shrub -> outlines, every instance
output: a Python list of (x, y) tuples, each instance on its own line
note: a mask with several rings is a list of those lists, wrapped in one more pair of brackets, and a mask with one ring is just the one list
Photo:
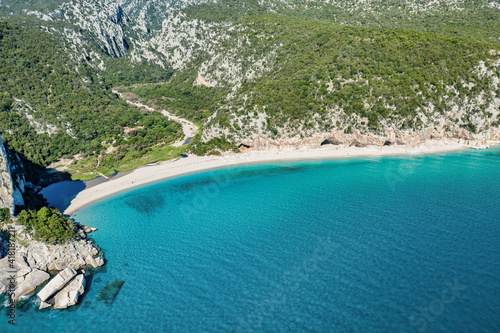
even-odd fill
[(56, 208), (50, 208), (44, 207), (37, 211), (33, 210), (24, 210), (20, 212), (17, 218), (19, 223), (25, 226), (27, 231), (32, 231), (34, 234), (34, 238), (41, 241), (52, 244), (59, 243), (63, 243), (75, 237), (75, 227), (73, 221), (65, 217)]

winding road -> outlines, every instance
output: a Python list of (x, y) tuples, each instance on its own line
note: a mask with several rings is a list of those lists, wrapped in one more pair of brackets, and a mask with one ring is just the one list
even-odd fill
[(116, 90), (111, 91), (116, 94), (121, 98), (125, 100), (128, 104), (132, 106), (146, 109), (150, 111), (160, 112), (170, 120), (174, 121), (180, 124), (182, 128), (185, 137), (173, 143), (172, 146), (178, 147), (190, 143), (191, 139), (195, 136), (198, 131), (198, 127), (193, 123), (183, 118), (181, 118), (169, 112), (164, 109), (160, 111), (149, 106), (141, 103), (135, 103), (130, 101), (125, 98), (123, 98), (123, 94)]

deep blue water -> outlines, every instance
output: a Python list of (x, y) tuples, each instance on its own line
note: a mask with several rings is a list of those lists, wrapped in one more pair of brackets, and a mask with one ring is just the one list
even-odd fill
[[(432, 155), (277, 163), (228, 168), (185, 176), (124, 192), (81, 209), (72, 217), (79, 222), (100, 228), (93, 236), (106, 253), (107, 271), (95, 275), (78, 308), (68, 311), (18, 310), (16, 330), (8, 329), (5, 316), (0, 323), (0, 331), (31, 332), (51, 331), (66, 332), (406, 332), (500, 332), (500, 148), (486, 150)], [(124, 280), (125, 284), (112, 305), (106, 305), (95, 300), (98, 289), (115, 280)]]

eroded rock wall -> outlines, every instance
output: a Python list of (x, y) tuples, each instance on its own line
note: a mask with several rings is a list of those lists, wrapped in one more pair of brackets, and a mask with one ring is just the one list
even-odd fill
[(18, 168), (18, 164), (21, 163), (16, 155), (13, 161), (5, 148), (0, 134), (0, 208), (8, 208), (11, 214), (14, 214), (15, 206), (24, 205), (22, 193), (24, 190), (25, 181), (23, 176), (15, 172)]

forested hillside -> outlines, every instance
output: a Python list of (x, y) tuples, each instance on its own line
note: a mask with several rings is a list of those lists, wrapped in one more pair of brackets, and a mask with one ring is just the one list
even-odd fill
[[(64, 155), (69, 156), (81, 151), (91, 154), (104, 148), (102, 142), (113, 138), (126, 145), (119, 133), (124, 126), (142, 126), (147, 116), (129, 108), (108, 91), (110, 87), (149, 82), (166, 83), (125, 88), (143, 102), (149, 102), (188, 118), (202, 127), (190, 148), (198, 154), (221, 152), (260, 137), (273, 141), (355, 133), (383, 138), (393, 132), (401, 143), (411, 142), (401, 137), (487, 139), (496, 135), (499, 125), (500, 3), (486, 0), (468, 1), (398, 1), (320, 1), (272, 0), (170, 1), (56, 0), (45, 2), (20, 0), (10, 4), (0, 1), (0, 14), (17, 23), (5, 35), (28, 39), (26, 44), (18, 45), (9, 36), (5, 41), (14, 45), (21, 60), (15, 62), (16, 77), (22, 78), (27, 63), (33, 63), (33, 88), (7, 79), (3, 107), (9, 115), (9, 120), (2, 130), (9, 146), (37, 163), (46, 164)], [(175, 128), (166, 123), (152, 129), (146, 128), (136, 133), (148, 133), (133, 147), (141, 147), (176, 136)], [(55, 58), (59, 64), (71, 64), (50, 71), (41, 64), (50, 64)], [(28, 30), (30, 35), (48, 42), (29, 46)], [(23, 144), (22, 137), (37, 143), (29, 147)], [(126, 154), (121, 151), (112, 153), (107, 159)], [(13, 128), (23, 129), (27, 134), (17, 135)], [(27, 56), (30, 47), (41, 51)], [(43, 54), (40, 59), (33, 61), (33, 55)], [(8, 67), (11, 56), (2, 60)]]
[[(182, 13), (168, 21), (169, 27), (158, 40), (168, 40), (175, 33), (179, 41), (170, 53), (182, 55), (174, 59), (180, 69), (167, 85), (146, 86), (128, 89), (140, 97), (151, 99), (196, 121), (207, 121), (194, 151), (202, 153), (219, 148), (226, 149), (258, 135), (274, 140), (307, 137), (337, 131), (347, 134), (357, 130), (364, 134), (385, 135), (385, 130), (417, 132), (429, 127), (436, 137), (451, 136), (466, 137), (498, 127), (500, 48), (498, 44), (479, 41), (468, 38), (398, 29), (362, 28), (308, 19), (288, 18), (276, 15), (264, 15), (241, 18), (231, 24), (211, 21), (205, 24)], [(192, 101), (205, 101), (205, 104), (193, 105)], [(200, 76), (207, 87), (199, 83)], [(191, 45), (201, 45), (198, 50)], [(190, 112), (184, 109), (191, 106)]]
[[(127, 105), (111, 92), (110, 87), (95, 69), (83, 62), (77, 63), (66, 54), (52, 35), (38, 29), (24, 27), (8, 22), (0, 22), (0, 111), (1, 115), (0, 130), (7, 147), (17, 152), (26, 159), (34, 163), (44, 166), (64, 156), (72, 156), (78, 153), (94, 155), (104, 148), (103, 143), (118, 140), (131, 150), (160, 143), (172, 142), (178, 135), (179, 125), (166, 119), (159, 114), (144, 113)], [(135, 136), (126, 142), (122, 139), (124, 126), (133, 127), (144, 126), (142, 130), (136, 131)]]

